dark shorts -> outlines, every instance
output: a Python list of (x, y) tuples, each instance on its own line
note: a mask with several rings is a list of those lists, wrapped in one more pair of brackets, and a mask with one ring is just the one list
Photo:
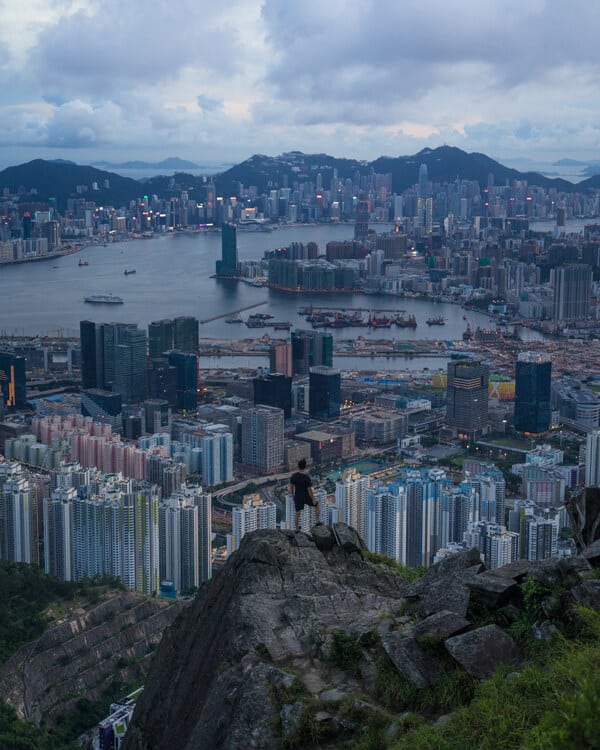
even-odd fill
[(305, 506), (314, 507), (318, 506), (318, 501), (313, 502), (310, 497), (304, 498), (300, 498), (294, 497), (295, 511), (300, 513), (304, 508)]

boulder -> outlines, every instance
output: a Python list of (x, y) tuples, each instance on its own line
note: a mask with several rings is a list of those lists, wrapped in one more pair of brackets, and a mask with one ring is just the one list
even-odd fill
[(318, 549), (324, 552), (330, 551), (336, 543), (332, 528), (323, 524), (322, 526), (316, 526), (311, 529), (311, 535), (314, 542)]
[(294, 734), (299, 725), (300, 720), (305, 706), (302, 701), (296, 701), (296, 703), (283, 705), (280, 711), (282, 737), (287, 738)]
[(481, 561), (480, 551), (475, 548), (470, 548), (450, 556), (428, 569), (426, 573), (406, 590), (405, 598), (418, 600), (418, 614), (422, 617), (426, 617), (436, 612), (448, 610), (465, 617), (467, 610), (470, 594), (467, 584), (486, 568)]
[(445, 646), (449, 653), (464, 670), (474, 677), (481, 679), (489, 678), (498, 666), (505, 664), (518, 666), (521, 661), (521, 654), (514, 640), (494, 623), (466, 633), (454, 636), (445, 642)]
[(488, 572), (492, 575), (502, 578), (512, 579), (520, 584), (525, 580), (533, 564), (531, 561), (525, 560), (518, 560), (495, 569)]
[(580, 556), (582, 557), (590, 563), (594, 567), (600, 567), (600, 539), (598, 539), (581, 551)]
[(411, 683), (417, 687), (426, 687), (432, 685), (440, 674), (440, 667), (438, 661), (425, 651), (421, 645), (412, 637), (403, 635), (397, 632), (393, 632), (385, 635), (382, 639), (383, 648), (398, 671)]
[(437, 639), (444, 640), (470, 627), (469, 621), (454, 612), (443, 610), (429, 616), (415, 625), (412, 632), (414, 637), (417, 641), (421, 641), (429, 639)]
[(515, 600), (519, 598), (520, 594), (520, 588), (512, 578), (496, 576), (488, 572), (484, 572), (467, 583), (473, 598), (490, 608), (496, 608)]
[(572, 588), (568, 594), (575, 604), (582, 604), (595, 610), (600, 612), (600, 579), (591, 579), (583, 581)]
[(365, 545), (359, 534), (351, 527), (344, 523), (339, 522), (333, 525), (332, 529), (336, 544), (340, 546), (346, 553), (360, 552), (366, 549)]
[(591, 570), (591, 566), (589, 562), (581, 556), (560, 558), (552, 557), (544, 560), (535, 562), (531, 567), (528, 575), (542, 585), (550, 589), (556, 589), (564, 586), (569, 587), (577, 584), (581, 579), (580, 573)]

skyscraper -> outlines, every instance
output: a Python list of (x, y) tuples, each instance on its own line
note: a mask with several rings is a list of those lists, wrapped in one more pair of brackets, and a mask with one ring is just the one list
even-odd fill
[(314, 417), (324, 419), (339, 417), (341, 400), (341, 376), (340, 371), (330, 367), (322, 366), (310, 367), (309, 376), (309, 414)]
[(244, 413), (242, 417), (242, 464), (267, 472), (274, 471), (283, 464), (284, 450), (284, 413), (282, 409), (268, 406), (257, 406)]
[(292, 391), (291, 393), (292, 378), (282, 374), (274, 373), (253, 379), (253, 396), (255, 405), (261, 404), (276, 407), (282, 409), (286, 418), (291, 417)]
[(586, 320), (590, 313), (589, 305), (592, 281), (592, 271), (589, 266), (581, 264), (570, 264), (554, 269), (554, 293), (553, 318), (558, 321), (579, 320)]
[(184, 352), (177, 350), (171, 350), (168, 354), (169, 364), (176, 369), (177, 395), (177, 409), (181, 410), (192, 411), (197, 409), (198, 401), (198, 356), (192, 353)]
[(25, 408), (27, 402), (26, 393), (26, 361), (24, 357), (5, 352), (0, 352), (0, 393), (6, 408), (22, 409)]
[(95, 388), (82, 389), (81, 394), (81, 413), (85, 416), (90, 416), (96, 421), (111, 425), (115, 431), (120, 431), (122, 424), (122, 397), (120, 393), (115, 393)]
[(268, 501), (262, 501), (258, 495), (251, 495), (243, 498), (242, 506), (232, 508), (232, 532), (231, 537), (228, 541), (229, 551), (235, 551), (239, 546), (242, 539), (246, 534), (259, 529), (276, 529), (276, 507), (275, 503)]
[(130, 404), (139, 403), (147, 397), (147, 380), (146, 367), (147, 337), (145, 331), (134, 326), (130, 326), (118, 332), (117, 342), (114, 347), (113, 382), (112, 391), (121, 395), (123, 403)]
[(429, 191), (428, 170), (427, 165), (423, 163), (420, 165), (418, 177), (418, 197), (422, 199), (426, 199), (429, 195)]
[(317, 331), (298, 330), (291, 333), (292, 361), (292, 370), (294, 375), (307, 375), (311, 367), (320, 365), (332, 367), (333, 363), (333, 338), (331, 334)]
[(162, 357), (163, 353), (174, 348), (174, 322), (170, 318), (152, 322), (148, 325), (148, 355), (150, 359)]
[(488, 392), (489, 370), (488, 366), (476, 361), (458, 362), (448, 362), (446, 423), (467, 437), (471, 437), (476, 433), (480, 433), (488, 425)]
[(551, 420), (551, 375), (552, 363), (548, 357), (534, 352), (524, 352), (519, 354), (516, 365), (514, 423), (515, 430), (530, 433), (540, 433), (549, 429)]
[(225, 223), (222, 227), (221, 243), (222, 245), (222, 258), (216, 262), (216, 271), (217, 275), (226, 276), (237, 276), (238, 255), (237, 250), (237, 233), (236, 226), (231, 223)]
[(354, 239), (358, 241), (365, 242), (368, 236), (368, 226), (370, 210), (370, 205), (368, 200), (363, 196), (361, 196), (358, 202), (356, 214), (354, 233)]
[(343, 521), (356, 530), (364, 541), (368, 538), (368, 499), (369, 481), (368, 477), (361, 477), (359, 473), (353, 470), (346, 470), (341, 480), (336, 482), (335, 497), (336, 505), (340, 510)]
[(203, 485), (210, 486), (233, 480), (233, 437), (231, 433), (217, 433), (205, 436), (200, 439), (200, 447), (202, 451), (202, 479)]
[(32, 486), (18, 464), (7, 462), (1, 466), (0, 477), (0, 558), (14, 562), (39, 563), (39, 550), (37, 530), (38, 511), (37, 492), (36, 488)]
[(269, 353), (270, 357), (270, 369), (271, 373), (279, 373), (291, 377), (292, 375), (292, 355), (291, 344), (286, 341), (276, 341), (271, 344)]
[(104, 388), (103, 345), (103, 326), (92, 321), (80, 321), (80, 328), (81, 364), (82, 386), (84, 389), (93, 388)]
[(588, 433), (586, 441), (586, 459), (585, 482), (585, 486), (600, 486), (600, 430), (595, 430)]
[(196, 354), (198, 350), (199, 336), (199, 323), (196, 318), (189, 316), (181, 316), (174, 319), (173, 324), (173, 346), (167, 349), (173, 348), (185, 352)]
[(169, 363), (168, 357), (161, 357), (150, 360), (147, 373), (148, 381), (148, 395), (150, 399), (165, 400), (172, 409), (177, 408), (177, 369)]

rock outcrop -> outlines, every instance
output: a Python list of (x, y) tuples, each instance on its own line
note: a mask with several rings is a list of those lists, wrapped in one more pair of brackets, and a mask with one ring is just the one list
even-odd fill
[[(450, 674), (468, 691), (477, 680), (488, 678), (500, 664), (518, 670), (523, 655), (505, 627), (523, 612), (523, 584), (530, 579), (543, 597), (542, 610), (564, 607), (579, 600), (600, 606), (598, 586), (585, 575), (592, 565), (582, 556), (570, 561), (517, 564), (492, 572), (486, 571), (477, 550), (465, 550), (430, 568), (421, 579), (409, 585), (392, 565), (370, 562), (361, 539), (343, 523), (333, 527), (316, 527), (313, 536), (282, 531), (260, 531), (247, 535), (236, 553), (165, 633), (125, 740), (124, 750), (193, 750), (197, 748), (237, 750), (289, 748), (336, 748), (342, 740), (350, 746), (374, 715), (394, 732), (400, 721), (387, 712), (393, 703), (416, 701)], [(544, 638), (553, 638), (553, 630), (546, 621), (535, 624)], [(444, 714), (428, 702), (430, 719)]]
[(175, 618), (182, 608), (181, 604), (145, 597), (132, 592), (114, 592), (106, 600), (90, 609), (77, 609), (68, 613), (55, 622), (36, 640), (20, 648), (0, 669), (0, 698), (12, 706), (22, 718), (38, 723), (42, 720), (51, 725), (59, 714), (67, 713), (74, 702), (83, 697), (91, 701), (110, 695), (111, 685), (128, 685), (134, 680), (142, 684), (164, 630)]

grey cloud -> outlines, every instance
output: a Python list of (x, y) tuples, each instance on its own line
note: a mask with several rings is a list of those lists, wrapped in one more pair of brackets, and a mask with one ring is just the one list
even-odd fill
[(105, 0), (90, 13), (82, 10), (43, 30), (30, 56), (30, 67), (50, 97), (81, 96), (100, 97), (154, 84), (172, 79), (187, 66), (194, 65), (206, 71), (232, 73), (236, 66), (237, 34), (222, 21), (218, 10), (212, 10), (191, 0), (180, 0), (175, 7), (169, 0), (154, 0), (150, 3), (140, 0)]
[(200, 108), (205, 112), (211, 112), (222, 109), (223, 105), (223, 100), (209, 96), (204, 94), (197, 95), (197, 102)]

